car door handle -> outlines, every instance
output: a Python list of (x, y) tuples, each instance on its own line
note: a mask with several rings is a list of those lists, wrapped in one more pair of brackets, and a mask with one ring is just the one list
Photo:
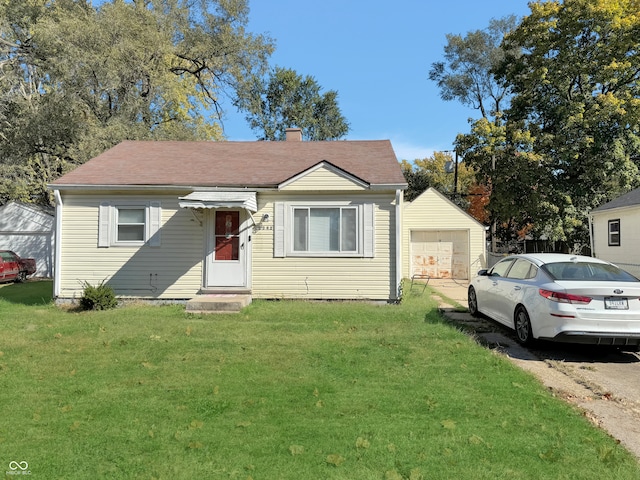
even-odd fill
[(518, 291), (522, 289), (521, 288), (520, 286), (514, 286), (514, 290)]

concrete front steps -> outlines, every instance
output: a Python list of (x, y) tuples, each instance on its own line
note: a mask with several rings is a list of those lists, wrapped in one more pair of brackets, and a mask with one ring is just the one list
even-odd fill
[(251, 295), (247, 294), (225, 293), (203, 293), (186, 302), (186, 311), (190, 313), (232, 313), (241, 311), (241, 309), (249, 305), (252, 300)]

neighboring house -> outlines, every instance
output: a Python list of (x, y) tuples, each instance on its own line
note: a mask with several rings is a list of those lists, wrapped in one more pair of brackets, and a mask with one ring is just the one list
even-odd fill
[(286, 142), (181, 142), (125, 141), (51, 183), (57, 206), (57, 240), (54, 294), (58, 301), (81, 297), (84, 281), (94, 285), (104, 281), (121, 297), (173, 300), (189, 299), (200, 293), (244, 293), (256, 298), (349, 299), (396, 300), (402, 278), (400, 228), (403, 192), (407, 185), (389, 141), (352, 141), (302, 142), (299, 129), (289, 130)]
[(637, 247), (640, 243), (640, 188), (631, 191), (591, 211), (589, 217), (590, 222), (591, 244), (592, 256), (618, 264), (635, 275), (640, 275), (640, 251)]
[(37, 269), (34, 277), (53, 277), (54, 257), (54, 210), (48, 207), (12, 201), (0, 207), (0, 250), (6, 249), (13, 251), (22, 257), (35, 259)]
[(433, 188), (429, 188), (411, 202), (403, 205), (403, 270), (408, 277), (415, 275), (427, 275), (432, 278), (449, 278), (467, 280), (476, 275), (477, 271), (486, 267), (486, 227)]

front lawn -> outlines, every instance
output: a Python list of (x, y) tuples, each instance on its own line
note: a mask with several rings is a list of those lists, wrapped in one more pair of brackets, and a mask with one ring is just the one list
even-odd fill
[(156, 307), (132, 306), (110, 311), (78, 313), (60, 310), (50, 303), (50, 282), (0, 286), (0, 406), (0, 470), (13, 479), (17, 463), (27, 462), (32, 479), (371, 479), (640, 479), (640, 465), (613, 439), (590, 424), (581, 413), (548, 393), (536, 380), (441, 321), (428, 292), (410, 294), (400, 306), (334, 302), (256, 301), (240, 314), (202, 316), (187, 314), (181, 306)]

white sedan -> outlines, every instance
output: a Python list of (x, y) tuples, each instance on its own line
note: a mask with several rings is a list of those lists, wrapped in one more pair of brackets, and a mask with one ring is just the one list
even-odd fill
[(640, 280), (610, 263), (587, 256), (545, 253), (516, 255), (504, 258), (488, 270), (481, 270), (468, 287), (468, 303), (470, 313), (475, 316), (483, 314), (515, 330), (518, 341), (523, 344), (529, 344), (538, 339), (564, 342), (597, 344), (619, 346), (637, 350), (640, 343)]

